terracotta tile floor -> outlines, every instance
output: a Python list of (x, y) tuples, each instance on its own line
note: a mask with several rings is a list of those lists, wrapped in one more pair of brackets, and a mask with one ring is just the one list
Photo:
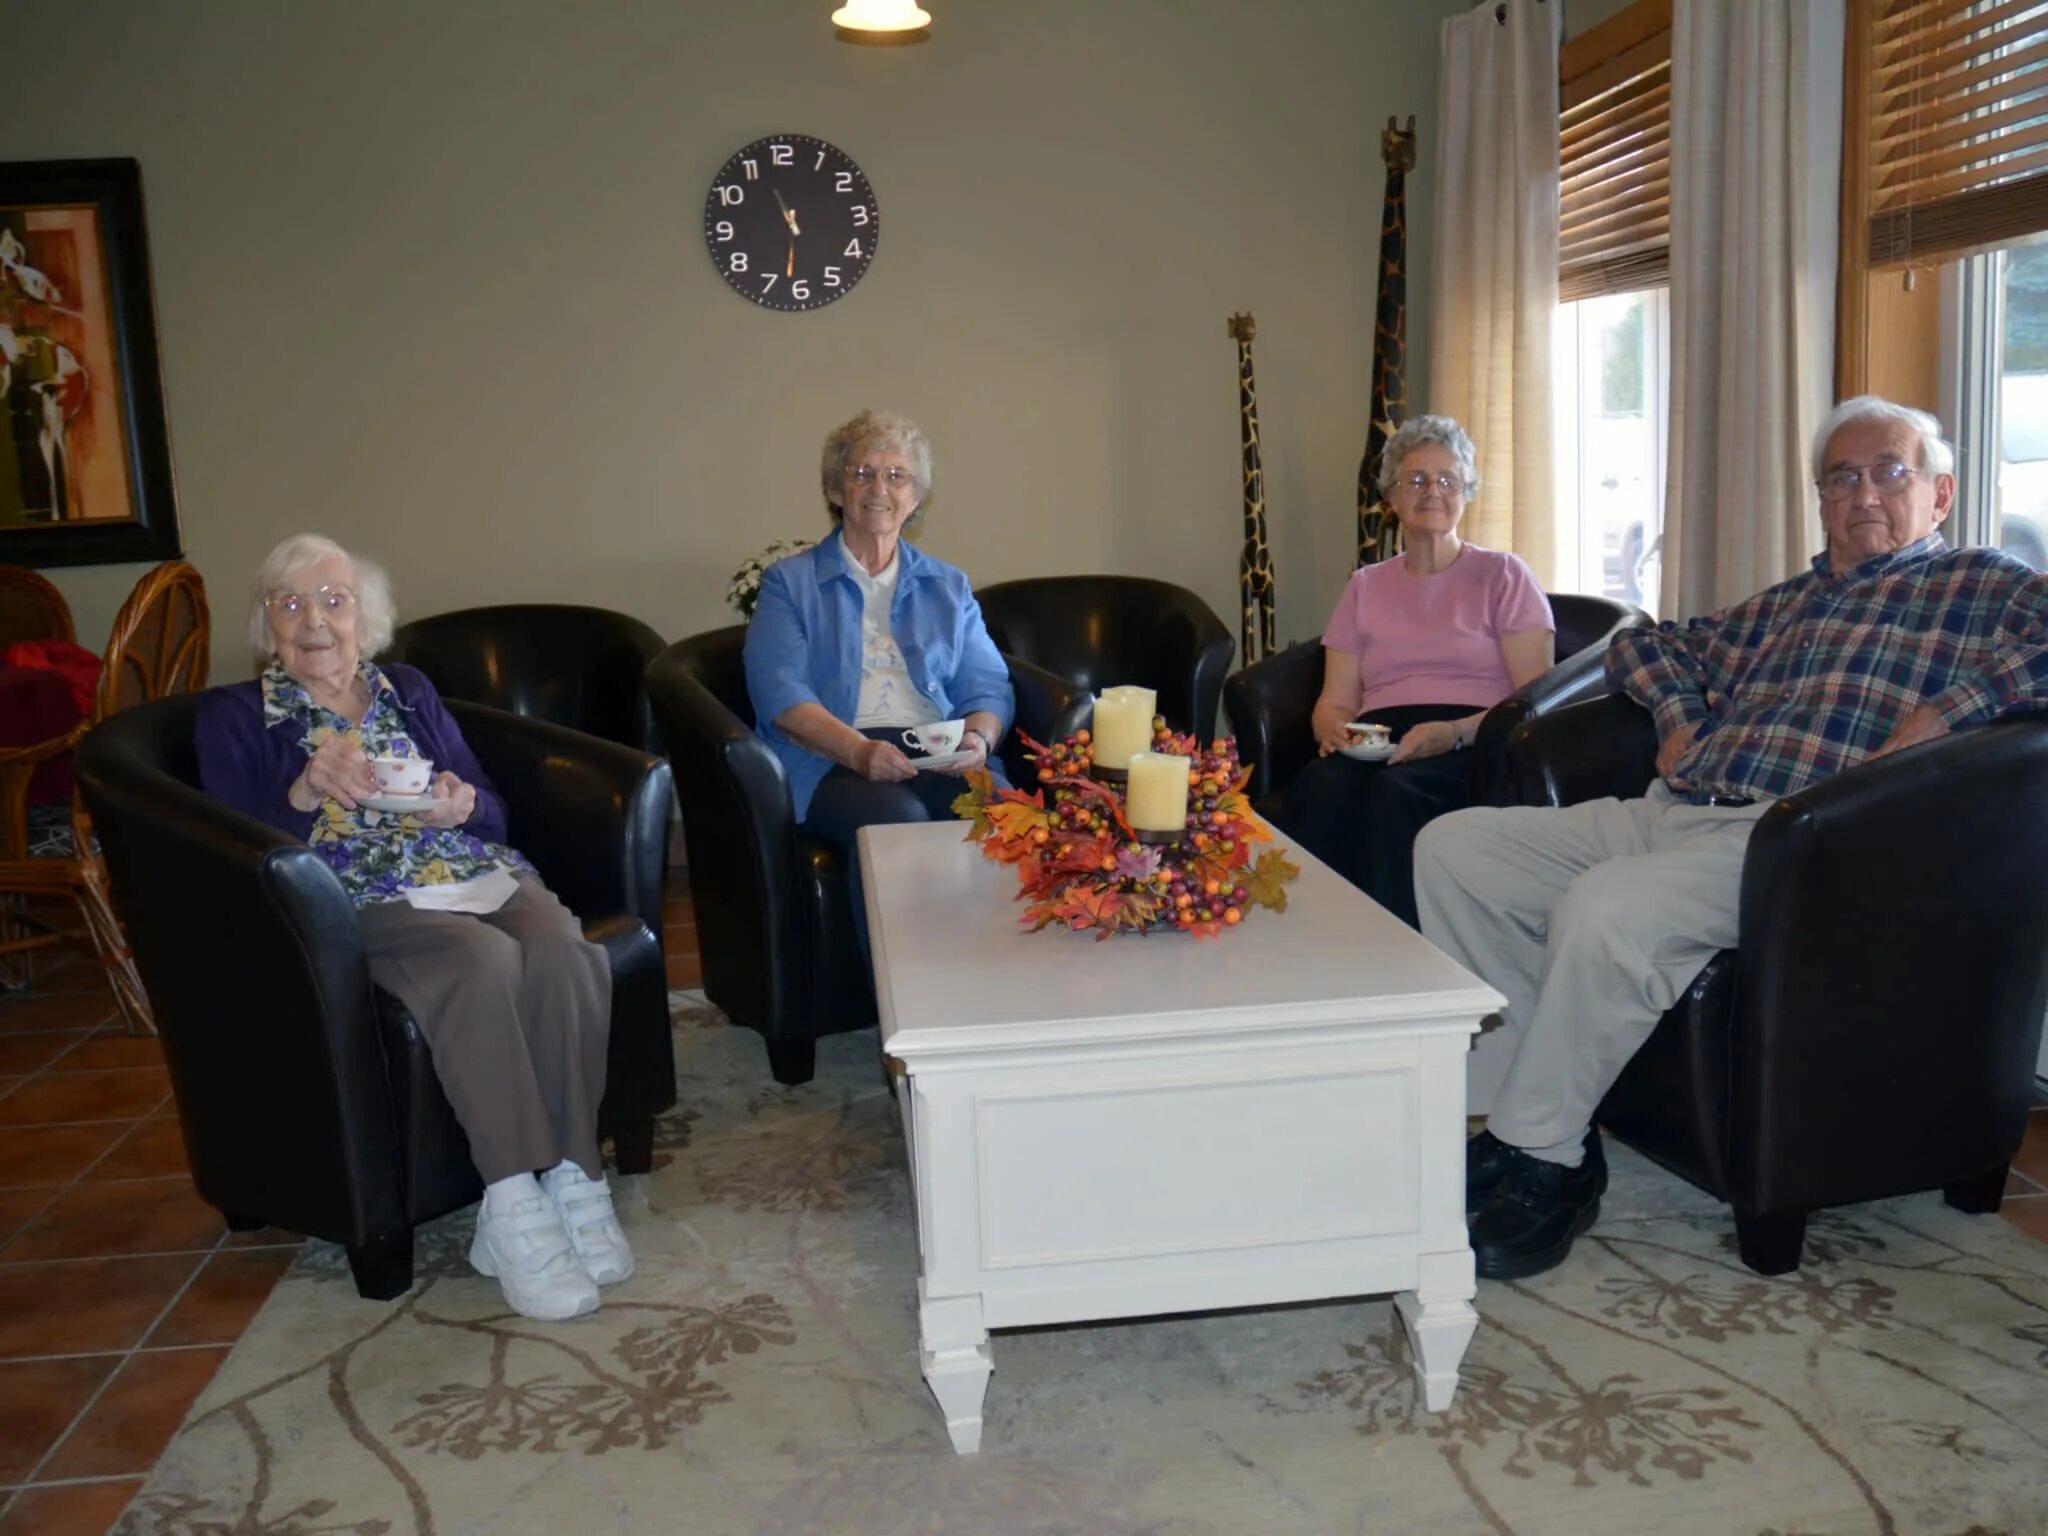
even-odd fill
[[(57, 960), (25, 994), (0, 995), (0, 1536), (101, 1536), (115, 1521), (196, 1398), (291, 1261), (298, 1239), (271, 1230), (228, 1239), (216, 1214), (192, 1193), (157, 1042), (124, 1035), (94, 966)], [(2033, 1110), (2004, 1204), (2004, 1219), (2048, 1242), (2048, 1097)], [(672, 986), (700, 985), (697, 937), (687, 885), (673, 873), (665, 915), (665, 946)]]
[[(293, 1258), (298, 1237), (274, 1229), (228, 1237), (217, 1213), (193, 1193), (158, 1043), (124, 1034), (96, 967), (83, 959), (51, 958), (26, 993), (0, 994), (0, 1536), (100, 1536), (115, 1522), (195, 1400)], [(664, 943), (671, 986), (700, 984), (696, 931), (686, 882), (676, 871), (666, 901)]]

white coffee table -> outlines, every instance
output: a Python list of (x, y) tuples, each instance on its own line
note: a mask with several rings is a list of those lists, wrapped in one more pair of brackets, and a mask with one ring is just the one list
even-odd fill
[(921, 1361), (957, 1452), (979, 1449), (992, 1329), (1394, 1292), (1427, 1409), (1448, 1407), (1475, 1323), (1473, 1261), (1463, 1217), (1465, 1054), (1479, 1020), (1502, 1005), (1500, 996), (1305, 853), (1284, 915), (1258, 909), (1241, 928), (1211, 940), (1024, 931), (1013, 869), (985, 861), (954, 823), (865, 828), (860, 834), (882, 1033), (905, 1123), (919, 1227)]

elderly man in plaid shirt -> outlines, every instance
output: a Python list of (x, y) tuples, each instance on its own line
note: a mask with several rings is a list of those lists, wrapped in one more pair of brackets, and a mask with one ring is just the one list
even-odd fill
[(1771, 802), (1854, 765), (2018, 710), (2048, 707), (2048, 580), (1998, 550), (1951, 548), (1937, 531), (1954, 504), (1953, 452), (1928, 414), (1866, 395), (1837, 406), (1817, 435), (1813, 460), (1827, 545), (1810, 569), (1718, 615), (1623, 632), (1605, 663), (1610, 684), (1652, 711), (1660, 740), (1656, 781), (1644, 797), (1555, 808), (1468, 809), (1437, 820), (1415, 846), (1416, 891), (1423, 932), (1506, 995), (1503, 1027), (1478, 1042), (1472, 1064), (1474, 1110), (1488, 1110), (1488, 1125), (1467, 1147), (1467, 1212), (1479, 1275), (1520, 1278), (1553, 1268), (1595, 1218), (1608, 1176), (1592, 1114), (1629, 1059), (1713, 953), (1736, 945), (1741, 870), (1750, 830)]

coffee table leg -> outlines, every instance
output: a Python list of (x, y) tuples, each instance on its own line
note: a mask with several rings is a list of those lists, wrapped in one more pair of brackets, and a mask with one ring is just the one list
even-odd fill
[(984, 1325), (979, 1295), (939, 1299), (924, 1295), (920, 1305), (920, 1350), (923, 1373), (944, 1414), (947, 1430), (956, 1453), (971, 1454), (979, 1451), (982, 1429), (982, 1405), (993, 1364), (988, 1333)]
[(1395, 1304), (1408, 1337), (1419, 1394), (1427, 1411), (1438, 1412), (1448, 1409), (1459, 1382), (1459, 1363), (1476, 1329), (1478, 1316), (1467, 1299), (1428, 1299), (1414, 1291), (1397, 1294)]

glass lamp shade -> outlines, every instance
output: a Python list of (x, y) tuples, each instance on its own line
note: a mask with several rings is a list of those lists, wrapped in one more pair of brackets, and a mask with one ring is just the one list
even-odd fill
[(916, 32), (930, 25), (931, 15), (912, 0), (846, 0), (845, 4), (833, 13), (831, 18), (835, 26), (845, 31), (898, 34)]

